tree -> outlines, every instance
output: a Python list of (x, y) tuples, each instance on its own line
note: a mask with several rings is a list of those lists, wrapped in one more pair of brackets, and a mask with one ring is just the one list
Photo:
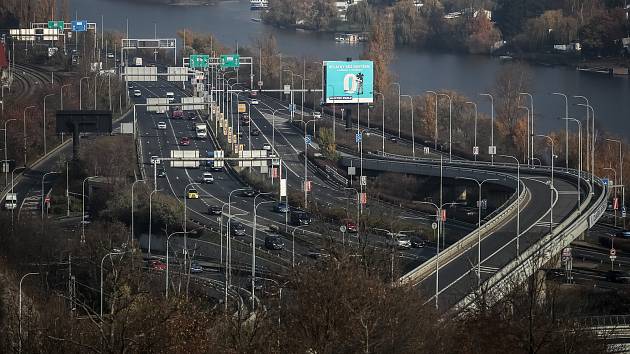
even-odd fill
[(348, 23), (352, 24), (357, 25), (364, 31), (369, 30), (372, 24), (373, 12), (368, 2), (367, 1), (363, 1), (350, 6), (349, 6), (346, 12), (346, 18)]
[(470, 33), (466, 41), (466, 44), (470, 53), (489, 53), (492, 48), (493, 44), (501, 39), (501, 35), (494, 25), (487, 17), (482, 14), (480, 14), (471, 21)]
[(370, 38), (367, 47), (363, 54), (363, 58), (374, 61), (374, 89), (380, 92), (387, 92), (391, 79), (391, 73), (389, 68), (393, 55), (394, 44), (392, 28), (392, 16), (389, 14), (384, 14), (382, 21), (378, 21), (373, 24)]

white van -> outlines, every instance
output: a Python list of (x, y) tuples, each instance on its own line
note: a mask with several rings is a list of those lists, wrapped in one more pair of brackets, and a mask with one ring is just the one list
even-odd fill
[(168, 98), (168, 103), (172, 103), (174, 100), (174, 93), (172, 92), (167, 92), (166, 95), (167, 100)]

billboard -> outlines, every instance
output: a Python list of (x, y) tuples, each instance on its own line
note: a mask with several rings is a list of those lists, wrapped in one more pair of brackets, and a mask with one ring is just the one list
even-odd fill
[(325, 77), (326, 81), (325, 86), (325, 91), (326, 103), (373, 103), (373, 88), (374, 78), (372, 61), (360, 60), (362, 61), (330, 61), (324, 62), (326, 72)]

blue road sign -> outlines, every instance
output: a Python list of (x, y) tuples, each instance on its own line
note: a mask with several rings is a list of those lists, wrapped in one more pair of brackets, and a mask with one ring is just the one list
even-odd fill
[(75, 32), (83, 32), (87, 31), (87, 27), (88, 25), (86, 20), (80, 20), (82, 21), (75, 20), (73, 21), (72, 22), (72, 30)]
[(312, 140), (312, 136), (310, 135), (306, 135), (304, 139), (306, 144), (311, 144)]
[(608, 181), (610, 180), (606, 178), (602, 178), (602, 183), (607, 186), (608, 186), (610, 181)]
[(356, 143), (358, 143), (362, 142), (362, 134), (360, 133), (356, 133), (355, 138)]

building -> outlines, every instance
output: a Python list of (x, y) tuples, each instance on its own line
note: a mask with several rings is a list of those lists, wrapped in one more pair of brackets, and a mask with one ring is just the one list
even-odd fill
[(349, 7), (351, 6), (359, 3), (364, 1), (366, 0), (344, 0), (342, 1), (336, 1), (335, 4), (338, 14), (338, 18), (342, 21), (347, 21), (346, 14)]

